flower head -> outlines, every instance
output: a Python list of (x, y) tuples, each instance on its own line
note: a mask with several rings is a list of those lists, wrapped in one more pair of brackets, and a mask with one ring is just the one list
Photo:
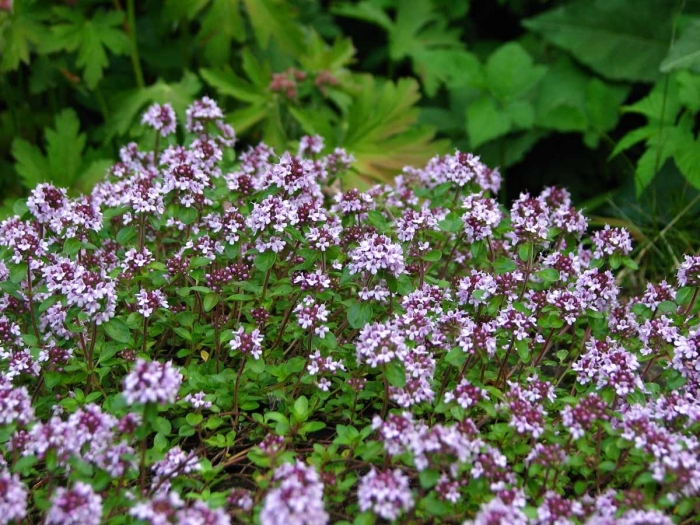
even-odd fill
[(139, 403), (144, 404), (148, 403), (171, 404), (176, 402), (183, 376), (178, 370), (174, 368), (171, 362), (162, 363), (155, 361), (149, 362), (138, 358), (133, 369), (124, 380), (124, 394), (127, 404)]

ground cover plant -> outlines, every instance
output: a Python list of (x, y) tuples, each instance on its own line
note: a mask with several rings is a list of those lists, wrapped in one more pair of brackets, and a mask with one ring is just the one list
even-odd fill
[(303, 137), (296, 152), (276, 152), (262, 143), (231, 159), (236, 136), (211, 98), (190, 105), (180, 132), (173, 109), (156, 103), (145, 112), (143, 141), (124, 146), (106, 178), (89, 194), (69, 198), (65, 190), (43, 182), (0, 226), (0, 339), (0, 522), (45, 524), (410, 523), (664, 524), (693, 522), (699, 510), (700, 474), (698, 431), (700, 257), (688, 254), (676, 272), (634, 297), (615, 282), (615, 270), (634, 270), (629, 232), (609, 227), (587, 234), (587, 220), (562, 187), (520, 196), (508, 210), (494, 199), (501, 175), (467, 152), (435, 157), (423, 168), (406, 167), (393, 184), (342, 192), (336, 184), (353, 160), (340, 148), (324, 154), (321, 137)]

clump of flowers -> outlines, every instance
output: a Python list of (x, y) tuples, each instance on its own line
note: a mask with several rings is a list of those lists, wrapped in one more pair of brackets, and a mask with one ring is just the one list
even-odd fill
[[(694, 523), (700, 510), (700, 257), (688, 253), (677, 270), (660, 283), (646, 283), (639, 296), (619, 282), (619, 267), (635, 270), (630, 234), (608, 226), (587, 235), (587, 221), (562, 187), (522, 194), (509, 208), (497, 201), (501, 175), (472, 154), (461, 152), (435, 157), (424, 167), (406, 167), (393, 185), (337, 191), (354, 159), (342, 149), (329, 151), (320, 137), (302, 137), (295, 152), (276, 152), (265, 144), (233, 151), (237, 137), (213, 99), (205, 98), (192, 104), (180, 129), (168, 104), (150, 106), (143, 118), (152, 144), (129, 143), (120, 150), (118, 160), (89, 195), (76, 196), (45, 182), (0, 225), (0, 523), (186, 523), (227, 524), (426, 523), (511, 524)], [(292, 71), (272, 79), (270, 90), (292, 98), (302, 77)]]

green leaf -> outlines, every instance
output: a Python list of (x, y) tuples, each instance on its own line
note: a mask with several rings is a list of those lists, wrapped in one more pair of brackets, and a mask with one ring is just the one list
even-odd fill
[(212, 0), (210, 6), (201, 19), (200, 31), (197, 36), (199, 41), (203, 44), (204, 57), (213, 65), (221, 65), (229, 62), (231, 55), (232, 41), (243, 42), (245, 39), (245, 31), (240, 10), (239, 0)]
[(89, 89), (94, 89), (103, 77), (103, 71), (109, 64), (107, 50), (118, 55), (128, 54), (131, 46), (130, 40), (123, 29), (124, 12), (115, 10), (110, 11), (98, 10), (92, 19), (86, 19), (79, 10), (59, 7), (55, 9), (56, 14), (64, 21), (52, 27), (57, 47), (71, 52), (78, 51), (76, 63), (78, 67), (84, 70), (84, 79)]
[(286, 50), (296, 57), (304, 52), (304, 35), (300, 25), (294, 21), (290, 6), (279, 0), (243, 0), (246, 9), (257, 40), (262, 48), (267, 48), (271, 37), (275, 38), (280, 45), (280, 48)]
[(268, 117), (269, 109), (266, 103), (261, 103), (261, 104), (250, 106), (243, 109), (234, 111), (228, 114), (226, 118), (226, 121), (233, 126), (237, 133), (241, 133), (246, 131), (256, 124)]
[(51, 173), (48, 161), (41, 152), (40, 149), (21, 138), (17, 137), (12, 141), (12, 154), (16, 160), (15, 169), (22, 179), (24, 186), (28, 188), (33, 188), (38, 184), (46, 181), (51, 178)]
[(373, 315), (373, 310), (370, 303), (362, 302), (360, 303), (354, 303), (347, 311), (348, 322), (351, 328), (360, 329), (364, 327), (371, 319)]
[(127, 343), (131, 341), (131, 333), (127, 325), (121, 318), (115, 317), (108, 322), (102, 325), (104, 328), (108, 336), (119, 343)]
[(675, 146), (673, 156), (679, 170), (687, 181), (696, 189), (700, 189), (700, 140), (693, 139), (692, 135), (679, 141)]
[(166, 436), (170, 434), (172, 430), (172, 425), (168, 419), (163, 417), (157, 417), (153, 423), (152, 426), (155, 431), (160, 433)]
[(220, 70), (204, 69), (200, 69), (200, 74), (205, 81), (223, 95), (254, 104), (263, 102), (268, 98), (266, 93), (261, 91), (254, 85), (239, 77), (227, 66)]
[(613, 129), (616, 125), (619, 119), (619, 107), (626, 97), (629, 91), (629, 87), (622, 85), (609, 85), (596, 78), (590, 78), (586, 87), (585, 105), (589, 123), (592, 128), (599, 132), (603, 132)]
[(422, 165), (431, 157), (445, 148), (444, 144), (432, 142), (435, 133), (432, 128), (415, 125), (419, 112), (415, 104), (421, 99), (416, 80), (404, 78), (395, 82), (382, 82), (369, 75), (362, 75), (357, 77), (358, 96), (354, 99), (345, 116), (347, 127), (339, 144), (355, 156), (356, 160), (354, 166), (360, 174), (372, 179), (387, 180), (408, 165)]
[(211, 292), (207, 294), (204, 298), (203, 303), (203, 307), (206, 312), (211, 311), (219, 302), (220, 297), (218, 293)]
[(442, 257), (442, 252), (439, 250), (432, 250), (422, 256), (421, 258), (426, 261), (431, 262), (435, 262), (439, 261)]
[(254, 266), (260, 271), (265, 272), (269, 270), (275, 264), (276, 258), (276, 253), (272, 251), (267, 251), (262, 253), (255, 256), (254, 261)]
[(65, 240), (63, 247), (63, 252), (67, 255), (74, 255), (79, 252), (82, 244), (80, 240), (76, 238), (69, 238)]
[(686, 27), (678, 40), (673, 44), (666, 57), (660, 65), (660, 71), (666, 73), (678, 69), (689, 69), (695, 72), (700, 72), (700, 18), (694, 18)]
[(547, 70), (545, 66), (534, 65), (532, 58), (522, 46), (514, 41), (505, 44), (489, 56), (485, 66), (486, 78), (489, 88), (496, 98), (503, 100), (517, 98), (525, 94), (532, 89), (541, 81)]
[(390, 385), (395, 387), (400, 388), (404, 387), (406, 383), (406, 378), (405, 371), (402, 364), (395, 361), (391, 361), (383, 365), (384, 374)]
[(518, 256), (520, 260), (525, 262), (529, 261), (533, 254), (533, 245), (528, 242), (527, 243), (521, 244), (518, 248)]
[(477, 148), (482, 144), (506, 134), (511, 130), (511, 122), (507, 115), (497, 107), (495, 101), (490, 97), (485, 95), (480, 97), (469, 105), (466, 115), (467, 119), (467, 129), (472, 147)]
[(585, 110), (585, 95), (588, 78), (581, 69), (573, 65), (569, 59), (562, 58), (549, 68), (539, 88), (536, 105), (537, 111), (537, 124), (543, 127), (565, 132), (576, 131), (585, 131), (588, 127), (588, 122)]
[(536, 273), (543, 281), (548, 282), (555, 282), (559, 280), (560, 276), (559, 272), (555, 269), (551, 268), (547, 268)]
[(345, 2), (341, 4), (332, 6), (331, 12), (336, 15), (354, 18), (378, 25), (387, 32), (392, 29), (394, 22), (385, 12), (380, 6), (373, 2), (364, 0), (356, 3)]
[(437, 470), (433, 469), (424, 469), (419, 472), (419, 478), (420, 486), (425, 489), (429, 489), (435, 486), (439, 480), (441, 476), (441, 472)]
[(76, 113), (71, 109), (66, 109), (56, 115), (55, 129), (48, 128), (46, 131), (47, 153), (53, 182), (60, 186), (70, 186), (75, 181), (81, 170), (82, 156), (86, 141), (86, 135), (79, 133), (80, 124)]
[(659, 77), (659, 65), (666, 55), (671, 35), (672, 15), (676, 4), (663, 0), (636, 0), (633, 6), (625, 0), (576, 0), (563, 6), (551, 10), (522, 22), (526, 28), (539, 34), (547, 41), (569, 52), (579, 61), (610, 79), (649, 82), (655, 82)]
[(428, 49), (419, 51), (414, 54), (413, 65), (414, 70), (421, 80), (426, 94), (430, 97), (434, 96), (441, 85), (445, 85), (448, 89), (480, 88), (486, 85), (482, 66), (477, 57), (471, 53), (460, 49)]
[(29, 65), (31, 48), (40, 48), (50, 38), (50, 34), (43, 22), (49, 15), (48, 6), (37, 3), (21, 2), (16, 0), (14, 8), (10, 10), (9, 16), (4, 14), (7, 18), (0, 28), (0, 58), (0, 71), (5, 72), (15, 70), (19, 67), (20, 62)]
[(293, 406), (293, 412), (296, 418), (301, 421), (305, 420), (308, 416), (309, 407), (308, 400), (305, 396), (301, 395), (295, 402)]

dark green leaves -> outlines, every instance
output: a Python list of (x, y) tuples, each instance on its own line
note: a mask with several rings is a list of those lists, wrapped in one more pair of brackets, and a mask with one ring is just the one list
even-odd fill
[(50, 181), (61, 187), (69, 187), (74, 185), (83, 177), (87, 177), (93, 173), (95, 168), (99, 168), (99, 177), (103, 177), (109, 163), (101, 160), (95, 160), (88, 164), (83, 157), (86, 143), (86, 135), (79, 131), (80, 125), (76, 113), (71, 109), (66, 109), (56, 115), (55, 128), (46, 128), (46, 155), (36, 146), (21, 138), (17, 138), (13, 141), (12, 153), (16, 160), (16, 170), (22, 178), (26, 186), (32, 188), (41, 182)]
[(467, 128), (472, 146), (477, 147), (484, 143), (507, 134), (512, 131), (531, 128), (534, 124), (535, 112), (532, 98), (528, 96), (533, 89), (540, 82), (546, 71), (544, 66), (535, 65), (532, 58), (519, 43), (512, 42), (501, 47), (489, 57), (484, 67), (485, 84), (488, 88), (488, 93), (484, 92), (480, 97), (470, 103), (467, 109)]
[(680, 38), (674, 43), (666, 57), (661, 64), (660, 68), (661, 72), (666, 73), (678, 69), (689, 69), (697, 73), (700, 73), (700, 18), (694, 18), (688, 25), (683, 32)]
[(61, 49), (71, 52), (77, 52), (76, 65), (83, 70), (84, 80), (89, 88), (94, 89), (102, 78), (104, 70), (109, 64), (107, 51), (117, 55), (129, 53), (131, 43), (123, 29), (124, 15), (123, 11), (110, 11), (98, 10), (94, 16), (88, 20), (80, 9), (65, 8), (56, 8), (56, 13), (64, 21), (52, 27), (53, 37), (52, 47), (57, 50)]
[(662, 0), (638, 0), (633, 4), (620, 0), (578, 0), (564, 6), (550, 10), (536, 17), (525, 20), (523, 24), (526, 28), (538, 33), (546, 40), (567, 51), (582, 63), (592, 68), (600, 74), (614, 80), (622, 80), (652, 82), (659, 78), (659, 66), (666, 55), (671, 35), (672, 14), (675, 3)]
[(119, 343), (128, 343), (131, 339), (131, 333), (125, 322), (119, 318), (114, 318), (102, 325), (104, 328), (108, 336)]
[(347, 316), (349, 325), (353, 328), (359, 329), (365, 326), (371, 319), (373, 314), (373, 310), (371, 304), (364, 302), (352, 304), (348, 310)]

